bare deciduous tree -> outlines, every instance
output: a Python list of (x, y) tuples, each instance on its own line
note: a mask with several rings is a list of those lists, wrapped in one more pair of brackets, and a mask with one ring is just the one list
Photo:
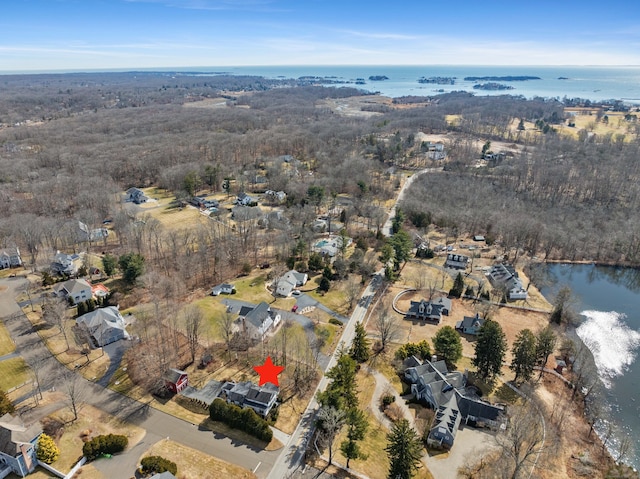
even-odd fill
[(329, 454), (329, 464), (332, 464), (332, 460), (333, 444), (336, 437), (345, 423), (345, 413), (331, 406), (323, 406), (318, 411), (316, 418), (319, 431), (319, 437), (323, 445), (328, 448)]
[(68, 319), (67, 310), (67, 303), (61, 299), (52, 299), (54, 300), (43, 303), (42, 308), (43, 314), (42, 318), (47, 324), (58, 328), (64, 339), (68, 350), (69, 349), (69, 345), (67, 333), (65, 326)]
[(385, 308), (380, 311), (375, 320), (374, 325), (379, 337), (380, 343), (380, 351), (386, 351), (385, 350), (389, 343), (396, 339), (400, 331), (400, 328), (395, 318), (388, 308)]
[(183, 318), (189, 350), (191, 355), (191, 362), (195, 361), (195, 357), (199, 346), (200, 337), (203, 327), (203, 315), (201, 310), (195, 305), (188, 305), (183, 311)]
[(84, 402), (89, 393), (89, 389), (87, 381), (79, 375), (71, 371), (67, 370), (62, 375), (60, 379), (61, 386), (61, 390), (65, 395), (65, 401), (74, 416), (71, 422), (73, 422), (78, 419), (78, 416), (84, 404)]
[(505, 460), (502, 467), (509, 467), (509, 478), (514, 479), (526, 476), (526, 470), (536, 459), (543, 449), (545, 433), (541, 416), (535, 404), (530, 401), (524, 405), (510, 407), (507, 427), (504, 432), (496, 435), (495, 439)]
[(225, 343), (229, 357), (231, 352), (231, 345), (234, 334), (235, 327), (234, 326), (235, 319), (234, 314), (227, 310), (227, 311), (219, 316), (216, 320), (216, 324), (217, 328)]
[(349, 306), (349, 310), (351, 310), (355, 301), (358, 297), (360, 293), (361, 287), (360, 283), (354, 276), (350, 276), (345, 284), (345, 293)]

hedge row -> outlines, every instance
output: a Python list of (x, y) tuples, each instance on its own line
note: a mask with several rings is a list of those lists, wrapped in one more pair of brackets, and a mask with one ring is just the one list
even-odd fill
[(268, 442), (272, 441), (273, 433), (267, 421), (258, 416), (251, 408), (241, 408), (235, 405), (226, 403), (223, 399), (218, 398), (213, 401), (210, 407), (210, 416), (212, 420), (222, 422), (233, 428), (241, 430), (263, 441)]
[(107, 434), (109, 435), (103, 435), (97, 436), (84, 444), (83, 449), (83, 455), (87, 457), (88, 460), (92, 460), (104, 454), (114, 454), (122, 451), (128, 446), (128, 437), (121, 435)]

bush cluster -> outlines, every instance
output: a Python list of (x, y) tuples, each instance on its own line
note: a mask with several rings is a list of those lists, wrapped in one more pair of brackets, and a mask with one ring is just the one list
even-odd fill
[(268, 442), (272, 441), (273, 433), (269, 426), (268, 422), (260, 417), (251, 408), (241, 408), (235, 405), (226, 403), (223, 399), (218, 398), (213, 401), (210, 407), (210, 416), (212, 420), (222, 422), (233, 428), (241, 430), (263, 441)]
[(109, 435), (100, 435), (85, 443), (83, 447), (83, 455), (87, 457), (88, 460), (92, 460), (103, 454), (114, 454), (122, 451), (128, 446), (128, 437), (122, 435), (107, 434)]
[(332, 317), (330, 318), (329, 319), (329, 324), (332, 324), (338, 326), (343, 326), (343, 323), (336, 318)]
[(174, 475), (178, 474), (177, 473), (177, 466), (174, 462), (160, 456), (149, 456), (141, 459), (141, 472), (144, 474), (160, 474), (167, 471)]
[(429, 344), (425, 339), (417, 343), (407, 343), (402, 346), (396, 351), (395, 355), (396, 359), (404, 360), (411, 356), (416, 356), (422, 359), (430, 359), (431, 355), (431, 348)]

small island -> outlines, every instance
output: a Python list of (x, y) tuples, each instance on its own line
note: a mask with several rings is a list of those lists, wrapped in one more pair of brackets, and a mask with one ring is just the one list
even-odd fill
[(368, 77), (370, 81), (382, 81), (390, 79), (387, 76), (383, 75), (373, 75)]
[(535, 76), (487, 76), (481, 77), (469, 76), (464, 78), (465, 81), (488, 81), (492, 82), (503, 81), (522, 81), (535, 80), (539, 80), (542, 78)]
[(556, 79), (560, 80), (566, 80), (570, 79), (567, 77), (561, 76)]
[(355, 83), (355, 84), (359, 85), (363, 85), (366, 84), (364, 78), (356, 78)]
[(494, 82), (490, 82), (488, 83), (476, 84), (472, 87), (475, 89), (482, 90), (489, 90), (493, 91), (498, 90), (510, 90), (514, 89), (514, 87), (509, 85), (506, 85)]
[(425, 84), (430, 84), (451, 85), (455, 84), (456, 77), (441, 77), (437, 76), (435, 77), (422, 77), (418, 79), (418, 83)]

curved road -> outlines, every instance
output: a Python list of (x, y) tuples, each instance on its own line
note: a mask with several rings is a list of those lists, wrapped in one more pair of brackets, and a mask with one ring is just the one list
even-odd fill
[[(146, 435), (141, 443), (144, 447), (134, 446), (136, 460), (149, 447), (161, 439), (167, 438), (190, 447), (256, 472), (259, 478), (265, 478), (278, 456), (279, 452), (259, 450), (241, 443), (235, 442), (231, 439), (152, 408), (148, 404), (142, 403), (81, 378), (87, 390), (87, 396), (84, 401), (118, 418), (132, 423), (146, 430)], [(47, 358), (39, 369), (42, 389), (46, 390), (56, 385), (56, 381), (67, 369), (52, 356), (29, 321), (14, 300), (15, 293), (24, 285), (24, 279), (13, 278), (0, 281), (0, 318), (6, 325), (16, 345), (16, 351), (28, 362), (31, 358), (42, 356)], [(105, 461), (98, 466), (109, 477), (119, 478), (132, 476), (135, 471), (129, 467), (128, 461)]]

